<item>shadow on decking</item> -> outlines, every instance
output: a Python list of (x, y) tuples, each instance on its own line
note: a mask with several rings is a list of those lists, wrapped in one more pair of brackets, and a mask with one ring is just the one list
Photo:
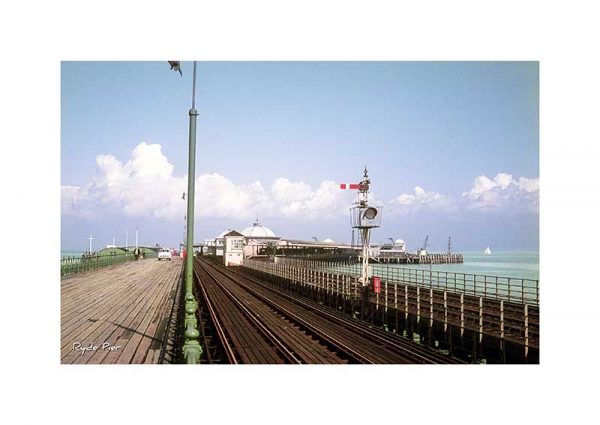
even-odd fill
[[(111, 321), (108, 322), (127, 331), (120, 337), (128, 339), (134, 334), (137, 334), (152, 340), (152, 345), (151, 343), (150, 349), (160, 349), (163, 343), (163, 339), (159, 339), (152, 336), (146, 334), (135, 329), (133, 329)], [(161, 319), (161, 323), (158, 328), (157, 331), (158, 334), (164, 333), (164, 331), (166, 324), (166, 318), (162, 320)]]

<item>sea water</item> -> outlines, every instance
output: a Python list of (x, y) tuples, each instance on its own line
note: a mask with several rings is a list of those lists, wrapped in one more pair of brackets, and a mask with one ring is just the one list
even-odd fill
[[(503, 252), (497, 251), (488, 256), (482, 252), (463, 252), (464, 263), (454, 264), (421, 264), (373, 263), (370, 265), (371, 273), (375, 275), (385, 275), (387, 271), (400, 268), (423, 270), (435, 272), (444, 272), (482, 276), (488, 276), (508, 278), (539, 280), (539, 252)], [(343, 267), (338, 270), (336, 267), (331, 271), (341, 271)]]
[(463, 252), (464, 263), (460, 264), (421, 264), (417, 265), (413, 264), (373, 264), (374, 270), (378, 270), (380, 267), (422, 269), (427, 270), (449, 272), (482, 275), (539, 280), (539, 252), (503, 252), (497, 251), (488, 256), (482, 252)]
[(69, 259), (68, 262), (71, 264), (80, 262), (82, 257), (82, 253), (81, 251), (77, 252), (78, 251), (69, 250), (71, 251), (61, 251), (61, 264), (63, 264), (62, 260)]
[[(449, 286), (455, 285), (459, 288), (464, 284), (464, 291), (469, 292), (475, 291), (479, 294), (487, 293), (515, 300), (521, 300), (525, 299), (536, 300), (539, 287), (539, 254), (535, 252), (498, 252), (488, 255), (478, 252), (463, 252), (464, 264), (396, 264), (392, 263), (376, 264), (370, 264), (370, 274), (374, 276), (400, 276), (405, 273), (398, 274), (400, 269), (422, 270), (425, 272), (405, 274), (416, 281), (423, 280), (423, 284), (429, 284), (429, 275), (433, 280), (433, 287), (443, 287), (446, 281)], [(328, 270), (335, 273), (348, 273), (348, 266), (338, 266)], [(355, 275), (360, 274), (360, 265), (356, 264), (351, 267)], [(474, 285), (475, 279), (479, 284)], [(430, 269), (433, 274), (429, 274)], [(437, 272), (441, 272), (438, 277)]]

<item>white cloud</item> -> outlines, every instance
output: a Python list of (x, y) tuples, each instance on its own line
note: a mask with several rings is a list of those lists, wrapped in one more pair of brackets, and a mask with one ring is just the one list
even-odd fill
[(271, 187), (271, 192), (273, 196), (273, 200), (276, 202), (288, 203), (305, 201), (309, 199), (313, 196), (313, 192), (309, 185), (303, 182), (295, 183), (290, 182), (287, 178), (277, 178)]
[[(187, 191), (187, 176), (173, 176), (173, 166), (162, 152), (160, 145), (142, 142), (134, 149), (129, 160), (123, 163), (111, 155), (99, 155), (96, 159), (96, 171), (89, 184), (82, 187), (72, 186), (62, 186), (61, 191), (62, 214), (91, 217), (117, 212), (130, 216), (149, 216), (174, 220), (182, 219), (186, 212), (186, 204), (182, 199), (182, 193)], [(280, 216), (305, 219), (320, 218), (346, 213), (350, 202), (348, 194), (340, 190), (337, 184), (332, 181), (324, 181), (314, 189), (304, 182), (292, 182), (285, 178), (277, 178), (267, 191), (259, 180), (250, 184), (237, 184), (217, 173), (208, 173), (196, 177), (196, 211), (201, 217), (250, 219), (258, 215), (262, 217)]]
[(454, 207), (452, 201), (446, 196), (434, 191), (428, 191), (417, 185), (414, 190), (414, 194), (402, 194), (394, 198), (389, 202), (390, 206), (390, 213), (395, 214), (404, 214), (412, 211), (427, 210), (434, 210), (443, 209), (447, 210)]
[(267, 203), (267, 195), (261, 183), (258, 181), (248, 185), (236, 185), (231, 181), (225, 177), (217, 173), (203, 174), (196, 179), (196, 210), (200, 216), (218, 218), (249, 218), (254, 215), (257, 207)]
[(496, 210), (504, 210), (508, 212), (520, 212), (525, 211), (534, 212), (538, 212), (539, 208), (539, 178), (530, 178), (519, 177), (516, 181), (512, 175), (504, 173), (498, 173), (493, 180), (485, 176), (479, 176), (475, 178), (473, 186), (470, 191), (463, 193), (463, 197), (467, 202), (466, 208), (473, 210), (489, 211)]
[(518, 184), (519, 189), (530, 193), (539, 191), (539, 178), (529, 179), (524, 177), (520, 177), (517, 184)]
[[(347, 213), (349, 206), (349, 194), (344, 191), (339, 189), (339, 185), (332, 181), (323, 181), (306, 199), (299, 201), (297, 211), (311, 218), (319, 218), (330, 217)], [(292, 211), (287, 212), (291, 213)]]
[(259, 208), (263, 211), (259, 214), (266, 216), (281, 216), (289, 218), (311, 219), (326, 218), (346, 214), (352, 201), (349, 193), (339, 189), (339, 184), (328, 180), (322, 182), (314, 189), (309, 185), (303, 182), (292, 182), (285, 178), (278, 178), (271, 186), (266, 198)]
[[(123, 163), (111, 155), (99, 155), (96, 159), (96, 170), (89, 183), (82, 186), (61, 186), (61, 208), (63, 214), (83, 216), (88, 218), (117, 213), (137, 217), (152, 217), (181, 221), (186, 213), (186, 203), (182, 199), (182, 193), (187, 191), (187, 176), (177, 176), (173, 174), (173, 166), (162, 152), (160, 145), (143, 143), (136, 146), (129, 159)], [(264, 186), (259, 180), (249, 184), (238, 184), (217, 173), (207, 173), (196, 177), (196, 211), (201, 217), (224, 218), (250, 220), (257, 216), (262, 218), (281, 217), (299, 220), (308, 220), (348, 216), (348, 210), (356, 195), (356, 191), (340, 190), (338, 184), (332, 181), (324, 181), (314, 187), (302, 181), (293, 182), (283, 177), (277, 179), (269, 186)], [(446, 195), (417, 186), (412, 193), (402, 194), (385, 203), (378, 199), (375, 193), (369, 193), (369, 199), (373, 204), (386, 205), (386, 211), (391, 215), (427, 210), (446, 212), (461, 209), (489, 210), (500, 209), (538, 211), (539, 179), (519, 178), (515, 180), (510, 174), (500, 173), (493, 179), (483, 176), (476, 177), (470, 191), (463, 193), (464, 204), (458, 204)]]
[(80, 197), (81, 192), (81, 188), (76, 186), (67, 186), (63, 185), (61, 188), (61, 209), (62, 213), (68, 215), (77, 213), (76, 212), (77, 205), (81, 202)]

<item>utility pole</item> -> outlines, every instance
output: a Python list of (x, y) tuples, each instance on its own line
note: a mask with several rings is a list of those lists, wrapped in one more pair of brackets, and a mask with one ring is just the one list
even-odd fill
[(92, 240), (96, 238), (93, 238), (91, 232), (89, 238), (88, 236), (89, 244), (89, 252), (90, 256), (92, 252)]

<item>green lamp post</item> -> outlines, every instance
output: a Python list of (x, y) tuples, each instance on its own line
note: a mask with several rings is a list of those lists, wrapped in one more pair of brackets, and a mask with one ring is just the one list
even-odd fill
[[(198, 325), (196, 315), (198, 305), (193, 294), (193, 251), (194, 217), (195, 181), (195, 159), (196, 137), (196, 125), (198, 113), (195, 108), (196, 72), (196, 61), (194, 61), (192, 98), (192, 105), (189, 111), (189, 141), (188, 174), (186, 244), (185, 273), (185, 312), (184, 325), (185, 327), (183, 353), (186, 363), (191, 364), (199, 363), (200, 357), (202, 353), (202, 349), (198, 340), (199, 336)], [(181, 73), (180, 62), (169, 61), (171, 68)]]

